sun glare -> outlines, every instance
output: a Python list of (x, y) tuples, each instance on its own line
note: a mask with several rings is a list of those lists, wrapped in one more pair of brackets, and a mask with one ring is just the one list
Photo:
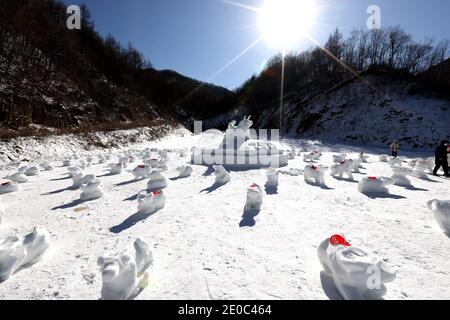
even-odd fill
[(275, 47), (281, 47), (285, 49), (290, 49), (296, 45), (302, 38), (308, 34), (315, 20), (317, 12), (316, 6), (313, 0), (267, 0), (260, 12), (260, 26), (264, 36), (270, 46)]

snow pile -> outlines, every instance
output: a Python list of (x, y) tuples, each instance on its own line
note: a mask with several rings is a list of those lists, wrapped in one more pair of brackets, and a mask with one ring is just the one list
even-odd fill
[(149, 180), (147, 184), (147, 190), (148, 192), (157, 191), (167, 188), (168, 184), (167, 180), (164, 176), (161, 170), (157, 169), (156, 169), (151, 172), (149, 176)]
[(247, 190), (247, 198), (245, 208), (244, 210), (247, 212), (250, 211), (257, 211), (261, 210), (261, 208), (263, 200), (263, 194), (262, 190), (260, 186), (256, 184), (252, 184)]
[(387, 292), (385, 283), (393, 282), (396, 277), (396, 273), (387, 266), (383, 260), (361, 248), (352, 246), (345, 238), (339, 235), (335, 235), (330, 238), (323, 241), (318, 250), (318, 254), (319, 260), (323, 267), (325, 273), (332, 278), (335, 285), (342, 297), (347, 300), (378, 299), (383, 297)]
[(213, 167), (215, 171), (215, 184), (218, 185), (222, 185), (226, 184), (231, 181), (231, 179), (230, 175), (225, 169), (222, 165), (215, 165)]
[(5, 179), (0, 179), (0, 195), (3, 194), (14, 192), (15, 192), (21, 189), (20, 188), (19, 184), (13, 182), (13, 181)]
[(427, 203), (428, 208), (431, 210), (435, 217), (439, 225), (444, 232), (445, 233), (449, 236), (450, 236), (450, 201), (446, 201), (432, 200)]
[(142, 193), (138, 195), (138, 212), (144, 214), (149, 215), (154, 213), (164, 208), (165, 204), (165, 196), (163, 190), (159, 191), (150, 192), (147, 194)]
[(361, 193), (366, 194), (389, 193), (389, 189), (386, 187), (395, 183), (393, 179), (384, 177), (377, 178), (379, 177), (365, 177), (359, 182), (358, 187), (358, 191)]
[(80, 200), (82, 201), (86, 201), (95, 200), (100, 198), (104, 195), (102, 190), (100, 187), (101, 183), (100, 180), (95, 179), (87, 184), (82, 186), (81, 187), (82, 192), (80, 196)]
[(50, 236), (45, 228), (34, 228), (32, 233), (24, 237), (20, 237), (12, 236), (2, 240), (0, 240), (0, 282), (7, 280), (12, 275), (19, 270), (24, 267), (30, 266), (39, 261), (50, 246)]
[(324, 187), (326, 186), (324, 178), (325, 174), (329, 167), (311, 165), (307, 165), (304, 169), (304, 181), (310, 184), (313, 184)]
[(134, 244), (135, 251), (134, 258), (129, 254), (125, 253), (118, 255), (106, 255), (99, 257), (97, 262), (102, 275), (102, 283), (101, 298), (104, 300), (127, 300), (135, 298), (148, 285), (149, 277), (148, 273), (145, 273), (148, 268), (153, 265), (153, 254), (148, 244), (138, 238)]
[(39, 168), (34, 166), (35, 167), (31, 167), (26, 170), (25, 173), (26, 176), (37, 176), (41, 173), (40, 172)]

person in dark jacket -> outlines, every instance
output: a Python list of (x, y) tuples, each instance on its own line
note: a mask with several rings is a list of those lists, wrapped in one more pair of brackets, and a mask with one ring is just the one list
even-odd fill
[(446, 177), (450, 177), (449, 173), (448, 162), (448, 156), (447, 156), (449, 152), (448, 150), (449, 142), (448, 140), (443, 140), (440, 145), (436, 150), (435, 154), (436, 156), (435, 162), (436, 164), (433, 174), (436, 176), (440, 168), (442, 167), (444, 171), (444, 173)]

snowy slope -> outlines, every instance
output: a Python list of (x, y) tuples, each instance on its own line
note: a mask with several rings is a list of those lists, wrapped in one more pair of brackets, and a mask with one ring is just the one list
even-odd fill
[[(399, 140), (405, 148), (430, 150), (445, 138), (450, 138), (450, 100), (433, 94), (422, 88), (413, 81), (389, 75), (377, 75), (365, 74), (362, 79), (356, 79), (343, 84), (327, 92), (323, 92), (307, 102), (287, 99), (283, 117), (285, 128), (290, 134), (299, 137), (341, 142), (345, 142), (374, 145), (388, 145), (395, 139)], [(260, 117), (259, 126), (264, 128), (270, 123), (279, 123), (279, 112), (273, 113), (273, 110), (267, 110)]]
[[(117, 176), (104, 176), (106, 165), (95, 165), (85, 171), (98, 175), (106, 194), (104, 198), (74, 206), (69, 205), (79, 197), (79, 191), (64, 190), (71, 185), (71, 180), (63, 179), (66, 169), (60, 168), (31, 179), (18, 193), (1, 196), (8, 206), (0, 232), (0, 237), (29, 232), (34, 225), (44, 225), (52, 234), (53, 248), (43, 261), (18, 273), (0, 285), (0, 299), (96, 299), (100, 297), (101, 279), (96, 260), (104, 251), (120, 251), (131, 246), (135, 238), (140, 237), (152, 245), (155, 258), (155, 271), (151, 276), (150, 285), (137, 299), (339, 299), (329, 279), (324, 276), (317, 257), (317, 248), (324, 239), (336, 233), (344, 233), (355, 245), (362, 246), (386, 259), (398, 272), (397, 279), (388, 285), (387, 299), (450, 299), (450, 266), (448, 262), (450, 239), (442, 233), (425, 203), (434, 198), (450, 200), (449, 180), (435, 178), (430, 182), (413, 178), (413, 183), (417, 190), (409, 190), (399, 187), (391, 187), (392, 197), (372, 199), (357, 192), (357, 183), (336, 180), (327, 175), (326, 180), (329, 190), (307, 185), (301, 176), (280, 175), (280, 187), (277, 195), (265, 195), (261, 213), (255, 217), (255, 226), (240, 228), (246, 196), (246, 187), (254, 183), (265, 184), (265, 170), (237, 171), (231, 173), (231, 183), (211, 191), (203, 191), (214, 183), (214, 175), (205, 167), (195, 165), (193, 177), (169, 182), (169, 187), (165, 190), (167, 203), (164, 209), (132, 226), (121, 224), (136, 212), (137, 202), (134, 195), (145, 188), (147, 181), (134, 182), (129, 171)], [(162, 141), (139, 144), (132, 147), (138, 149), (149, 147), (173, 149), (189, 148), (198, 144), (198, 137), (175, 134)], [(372, 151), (365, 172), (371, 175), (392, 175), (388, 164), (378, 162), (378, 155)], [(332, 154), (329, 150), (347, 151), (355, 158), (359, 150), (354, 147), (324, 145), (324, 165), (332, 164)], [(182, 159), (175, 153), (169, 153), (169, 178), (176, 176), (175, 168), (189, 161), (189, 154)], [(303, 168), (305, 164), (298, 158), (290, 163), (291, 168)], [(310, 145), (309, 141), (293, 140), (292, 145)], [(0, 176), (11, 172), (3, 169)], [(364, 175), (355, 175), (359, 181)]]

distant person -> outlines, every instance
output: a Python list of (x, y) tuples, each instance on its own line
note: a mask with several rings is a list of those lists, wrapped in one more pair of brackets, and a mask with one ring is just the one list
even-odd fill
[(443, 168), (444, 174), (446, 177), (450, 177), (449, 172), (448, 163), (448, 159), (449, 149), (448, 151), (449, 141), (447, 140), (443, 140), (440, 145), (440, 146), (437, 147), (435, 154), (436, 157), (435, 162), (436, 165), (433, 173), (436, 177), (438, 172), (441, 167)]
[(399, 152), (400, 145), (396, 139), (391, 145), (392, 157), (397, 158), (398, 156), (398, 150)]

